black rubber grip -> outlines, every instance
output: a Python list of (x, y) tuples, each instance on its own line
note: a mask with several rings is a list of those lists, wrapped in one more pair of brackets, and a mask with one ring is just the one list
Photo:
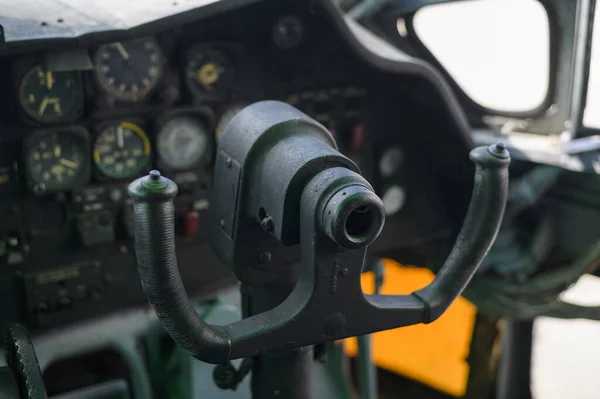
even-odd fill
[(12, 324), (8, 326), (6, 334), (6, 360), (7, 364), (12, 371), (17, 383), (21, 399), (46, 399), (47, 396), (42, 375), (36, 354), (27, 332), (25, 328), (19, 324)]
[(150, 303), (164, 327), (174, 340), (188, 353), (199, 360), (216, 364), (223, 363), (229, 359), (231, 342), (221, 327), (209, 325), (200, 319), (188, 298), (179, 273), (175, 251), (174, 228), (174, 207), (172, 199), (162, 202), (134, 202), (135, 244), (138, 268), (144, 290)]
[(497, 235), (502, 221), (508, 193), (508, 169), (510, 158), (503, 145), (486, 147), (478, 147), (471, 152), (470, 157), (476, 165), (476, 171), (473, 192), (468, 211), (463, 225), (449, 256), (431, 284), (424, 288), (411, 294), (422, 300), (426, 307), (425, 318), (424, 322), (429, 323), (441, 316), (452, 303), (462, 292), (470, 281), (493, 244)]

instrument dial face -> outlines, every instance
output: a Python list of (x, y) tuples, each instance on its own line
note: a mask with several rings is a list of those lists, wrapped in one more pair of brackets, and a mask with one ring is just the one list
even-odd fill
[(272, 35), (274, 43), (280, 48), (285, 49), (290, 49), (299, 45), (304, 36), (304, 28), (301, 21), (297, 18), (292, 16), (285, 16), (276, 22)]
[(226, 55), (217, 50), (206, 48), (199, 48), (190, 52), (187, 63), (186, 72), (186, 80), (193, 93), (200, 97), (211, 98), (220, 98), (226, 96), (229, 92), (233, 85), (233, 67)]
[(22, 79), (19, 91), (19, 97), (21, 105), (26, 113), (32, 118), (41, 122), (50, 122), (59, 121), (70, 115), (76, 108), (81, 97), (81, 92), (80, 81), (77, 72), (56, 72), (48, 71), (39, 66), (35, 66), (28, 71)]
[(398, 172), (403, 161), (404, 155), (402, 151), (399, 147), (393, 147), (386, 150), (382, 155), (379, 162), (379, 168), (382, 176), (387, 178), (393, 175)]
[(138, 125), (128, 122), (122, 122), (105, 126), (97, 138), (93, 150), (93, 155), (94, 163), (101, 172), (108, 177), (116, 179), (125, 179), (133, 177), (142, 171), (148, 165), (150, 154), (150, 145), (149, 140), (146, 134)]
[(142, 38), (133, 40), (113, 43), (100, 46), (95, 54), (95, 72), (98, 83), (109, 95), (120, 101), (133, 102), (144, 99), (156, 86), (164, 71), (165, 58), (157, 42), (151, 38)]
[(210, 136), (206, 127), (198, 120), (189, 116), (180, 116), (170, 120), (163, 125), (158, 135), (158, 153), (161, 161), (171, 168), (177, 170), (182, 170), (189, 169), (197, 165), (201, 161), (209, 158), (211, 150)]
[(71, 188), (77, 180), (81, 177), (84, 167), (86, 155), (83, 143), (77, 137), (67, 133), (54, 133), (41, 137), (28, 151), (26, 157), (28, 177), (32, 186), (38, 185), (43, 187), (43, 191), (50, 190), (59, 190)]

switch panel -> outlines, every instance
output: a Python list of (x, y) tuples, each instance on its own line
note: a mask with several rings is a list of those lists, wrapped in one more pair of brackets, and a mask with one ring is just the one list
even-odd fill
[(73, 264), (53, 269), (28, 274), (24, 276), (24, 284), (27, 308), (31, 322), (41, 327), (50, 325), (59, 324), (64, 321), (72, 319), (82, 312), (93, 313), (102, 309), (104, 289), (100, 262), (86, 262)]

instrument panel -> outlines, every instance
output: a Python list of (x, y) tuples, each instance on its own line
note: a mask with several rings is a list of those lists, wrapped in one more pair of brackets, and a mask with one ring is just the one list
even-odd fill
[[(326, 126), (335, 137), (341, 151), (354, 160), (385, 202), (388, 225), (372, 249), (380, 255), (393, 255), (398, 248), (410, 246), (415, 264), (424, 256), (413, 247), (453, 235), (453, 220), (462, 222), (464, 214), (453, 212), (452, 200), (466, 206), (470, 192), (469, 182), (440, 195), (440, 186), (452, 181), (437, 174), (471, 171), (461, 163), (438, 166), (443, 157), (424, 158), (422, 148), (428, 144), (423, 126), (437, 121), (418, 116), (423, 105), (406, 100), (416, 92), (431, 93), (431, 89), (412, 87), (419, 80), (379, 70), (354, 53), (323, 9), (318, 13), (281, 2), (266, 2), (172, 28), (103, 41), (77, 48), (0, 57), (0, 104), (0, 212), (4, 221), (0, 234), (0, 301), (15, 304), (0, 316), (0, 324), (19, 319), (35, 332), (133, 306), (147, 305), (136, 268), (132, 231), (133, 215), (126, 188), (131, 181), (155, 167), (178, 184), (179, 193), (175, 201), (177, 252), (182, 278), (190, 296), (207, 296), (225, 284), (235, 283), (234, 276), (217, 261), (208, 244), (207, 221), (209, 217), (212, 169), (219, 138), (225, 126), (243, 107), (258, 100), (277, 99), (293, 105)], [(441, 136), (440, 147), (451, 149), (468, 164), (468, 144)], [(440, 125), (446, 129), (452, 124), (442, 117)], [(435, 214), (420, 209), (437, 209)]]
[[(182, 57), (167, 57), (161, 41), (153, 36), (103, 44), (87, 50), (94, 67), (90, 70), (70, 70), (52, 71), (43, 62), (43, 57), (37, 62), (31, 57), (13, 62), (14, 75), (20, 77), (17, 99), (21, 122), (31, 127), (23, 149), (23, 159), (30, 160), (25, 167), (26, 186), (36, 195), (76, 190), (94, 182), (131, 180), (155, 167), (170, 172), (201, 171), (210, 166), (219, 135), (229, 120), (248, 103), (236, 90), (236, 74), (244, 74), (239, 61), (246, 50), (242, 44), (229, 42), (195, 43), (180, 49)], [(366, 88), (349, 84), (345, 86), (286, 93), (277, 97), (302, 109), (335, 132), (340, 122), (358, 123), (361, 104), (366, 95)], [(272, 39), (284, 50), (292, 47), (291, 39)], [(168, 83), (181, 81), (180, 85)], [(68, 147), (69, 153), (61, 152)]]
[[(151, 36), (129, 40), (104, 44), (88, 51), (94, 67), (91, 71), (51, 71), (42, 63), (14, 62), (15, 75), (20, 77), (17, 96), (20, 117), (23, 123), (32, 127), (23, 149), (23, 159), (27, 159), (25, 179), (27, 187), (36, 195), (79, 189), (93, 181), (130, 180), (156, 166), (164, 170), (181, 172), (206, 167), (211, 161), (215, 145), (215, 110), (206, 104), (225, 103), (232, 94), (235, 70), (229, 51), (236, 46), (225, 44), (197, 44), (181, 51), (186, 54), (181, 64), (175, 59), (168, 60), (158, 41)], [(176, 90), (175, 94), (152, 97), (167, 73), (167, 68), (174, 69), (177, 78), (185, 82), (185, 93), (181, 93), (176, 85), (163, 87), (167, 92)], [(225, 107), (225, 117), (229, 120), (240, 107)], [(168, 107), (167, 111), (160, 114), (155, 113), (155, 107)]]

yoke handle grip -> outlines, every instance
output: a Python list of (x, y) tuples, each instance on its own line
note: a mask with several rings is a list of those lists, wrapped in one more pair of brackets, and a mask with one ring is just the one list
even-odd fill
[[(187, 297), (178, 269), (175, 252), (173, 199), (177, 193), (177, 186), (171, 181), (162, 177), (158, 171), (152, 171), (149, 176), (138, 179), (129, 186), (129, 192), (134, 200), (134, 223), (136, 255), (143, 287), (150, 303), (168, 333), (190, 355), (202, 361), (218, 364), (233, 358), (249, 356), (292, 344), (284, 335), (292, 334), (296, 336), (297, 328), (290, 324), (303, 319), (319, 322), (310, 316), (311, 310), (307, 303), (294, 309), (293, 305), (285, 315), (280, 312), (290, 301), (286, 300), (281, 307), (223, 327), (210, 325), (201, 320)], [(346, 304), (340, 296), (338, 306), (373, 318), (372, 322), (351, 320), (344, 331), (331, 333), (330, 340), (423, 322), (428, 323), (440, 316), (463, 291), (493, 244), (501, 224), (508, 192), (508, 166), (511, 158), (502, 144), (473, 149), (470, 156), (476, 167), (473, 194), (465, 221), (451, 253), (434, 281), (426, 287), (409, 295), (394, 296), (368, 295)], [(322, 336), (315, 327), (315, 333), (293, 342), (293, 346), (301, 346), (322, 341)], [(360, 264), (358, 267), (356, 287), (347, 286), (352, 298), (358, 298), (360, 293)], [(264, 331), (264, 321), (278, 318), (283, 323), (275, 323), (270, 331)], [(259, 341), (266, 346), (256, 345)]]
[(180, 277), (175, 250), (175, 235), (174, 228), (175, 209), (173, 200), (178, 191), (177, 184), (161, 176), (158, 171), (152, 170), (149, 175), (136, 180), (130, 184), (128, 191), (134, 202), (134, 222), (135, 248), (139, 273), (148, 300), (162, 324), (174, 341), (193, 357), (206, 362), (220, 364), (228, 360), (231, 344), (229, 337), (220, 327), (207, 324), (197, 314), (188, 297)]
[(507, 200), (509, 179), (508, 167), (510, 163), (510, 155), (503, 144), (497, 144), (487, 147), (478, 147), (471, 151), (470, 158), (476, 165), (475, 179), (472, 197), (464, 223), (449, 256), (431, 284), (424, 288), (413, 293), (426, 304), (425, 324), (434, 321), (441, 315), (464, 290), (477, 270), (493, 244), (500, 228)]

